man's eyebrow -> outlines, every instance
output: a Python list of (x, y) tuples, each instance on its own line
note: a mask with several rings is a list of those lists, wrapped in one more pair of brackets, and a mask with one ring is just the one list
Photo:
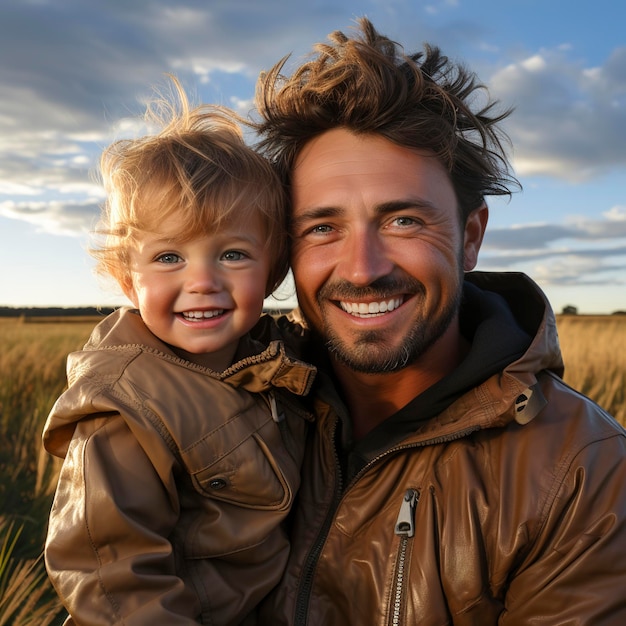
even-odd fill
[[(413, 197), (409, 198), (392, 200), (375, 205), (374, 212), (381, 216), (398, 211), (410, 209), (418, 209), (429, 212), (435, 212), (440, 210), (431, 202), (422, 198)], [(308, 207), (295, 214), (291, 214), (290, 224), (291, 228), (297, 228), (301, 225), (312, 221), (316, 221), (339, 216), (345, 213), (345, 210), (339, 207), (331, 206)]]
[(422, 198), (407, 198), (405, 199), (392, 200), (380, 204), (375, 207), (375, 212), (378, 214), (383, 215), (401, 210), (418, 208), (427, 211), (438, 211), (438, 207), (433, 204), (433, 203)]
[[(422, 198), (415, 198), (397, 199), (381, 203), (375, 206), (375, 212), (383, 214), (399, 210), (414, 208), (420, 208), (428, 210), (438, 210), (438, 208), (431, 202)], [(312, 207), (302, 210), (292, 218), (295, 221), (303, 221), (337, 216), (343, 213), (344, 209), (333, 206), (322, 206), (318, 207)]]
[(341, 215), (344, 211), (338, 207), (328, 206), (322, 206), (318, 207), (313, 207), (302, 210), (295, 215), (292, 212), (290, 222), (292, 226), (297, 226), (303, 223), (316, 220), (334, 217)]

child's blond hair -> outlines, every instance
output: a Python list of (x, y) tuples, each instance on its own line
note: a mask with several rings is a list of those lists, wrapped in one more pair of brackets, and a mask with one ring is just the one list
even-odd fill
[(174, 214), (180, 218), (179, 241), (187, 241), (200, 235), (213, 233), (234, 220), (244, 222), (251, 214), (258, 214), (265, 229), (266, 244), (271, 256), (271, 269), (267, 286), (267, 295), (283, 281), (288, 269), (288, 248), (285, 227), (287, 197), (270, 163), (244, 143), (239, 117), (225, 107), (202, 105), (192, 108), (181, 85), (171, 76), (173, 97), (169, 99), (161, 96), (148, 105), (146, 121), (158, 124), (156, 133), (138, 138), (116, 141), (104, 150), (100, 162), (100, 173), (107, 197), (95, 236), (98, 243), (89, 250), (98, 261), (97, 272), (113, 277), (124, 288), (130, 284), (129, 252), (135, 244), (137, 235), (143, 232), (155, 232), (163, 220)]

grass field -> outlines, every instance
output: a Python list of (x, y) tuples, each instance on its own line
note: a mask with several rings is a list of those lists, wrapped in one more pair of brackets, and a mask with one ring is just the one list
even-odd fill
[(615, 417), (621, 424), (626, 425), (626, 314), (613, 316), (558, 316), (557, 323), (561, 347), (565, 364), (564, 380), (570, 385), (593, 399)]
[[(82, 319), (71, 322), (24, 323), (14, 319), (0, 318), (0, 626), (53, 625), (62, 623), (63, 612), (46, 578), (41, 556), (47, 516), (54, 490), (59, 464), (41, 450), (41, 430), (50, 408), (65, 386), (65, 361), (67, 353), (83, 345), (95, 323), (95, 319)], [(568, 384), (588, 395), (626, 426), (626, 316), (589, 317), (585, 316), (561, 316), (557, 320), (566, 369), (564, 378)]]
[(0, 323), (0, 601), (0, 625), (43, 626), (62, 623), (63, 612), (47, 580), (40, 556), (43, 545), (46, 521), (56, 483), (59, 463), (43, 452), (41, 445), (42, 426), (52, 405), (65, 386), (65, 361), (67, 353), (82, 346), (94, 325), (94, 319), (68, 323), (26, 323), (13, 319), (1, 318)]

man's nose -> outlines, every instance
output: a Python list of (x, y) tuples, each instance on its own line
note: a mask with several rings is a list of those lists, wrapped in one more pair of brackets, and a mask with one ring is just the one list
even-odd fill
[(390, 273), (393, 269), (393, 263), (390, 258), (383, 238), (375, 228), (351, 233), (345, 238), (337, 260), (337, 269), (339, 276), (355, 285), (365, 286)]

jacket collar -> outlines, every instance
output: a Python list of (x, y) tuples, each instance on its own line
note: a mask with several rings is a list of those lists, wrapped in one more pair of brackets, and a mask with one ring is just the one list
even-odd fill
[[(209, 375), (233, 386), (244, 388), (252, 392), (268, 391), (275, 387), (280, 387), (298, 395), (305, 395), (310, 391), (316, 372), (315, 367), (290, 355), (281, 341), (274, 338), (267, 346), (248, 334), (240, 340), (235, 360), (231, 366), (222, 372), (215, 372), (180, 358), (170, 347), (155, 336), (144, 324), (137, 310), (127, 307), (122, 307), (103, 320), (94, 330), (85, 348), (87, 352), (108, 349), (149, 353), (155, 357), (176, 362), (183, 366), (199, 371), (204, 371)], [(272, 322), (266, 321), (266, 326)]]

